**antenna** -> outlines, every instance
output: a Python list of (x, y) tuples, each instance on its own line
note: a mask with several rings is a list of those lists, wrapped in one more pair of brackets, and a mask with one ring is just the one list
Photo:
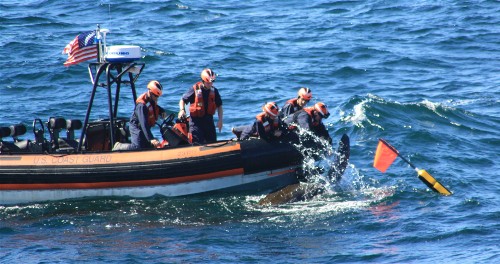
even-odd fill
[(104, 52), (105, 55), (107, 51), (106, 41), (106, 37), (107, 33), (111, 32), (108, 30), (110, 29), (101, 29), (101, 33), (103, 34), (103, 44), (105, 54)]
[(106, 34), (110, 32), (109, 29), (104, 29), (106, 28), (101, 29), (99, 23), (97, 26), (96, 35), (98, 42), (99, 56), (99, 63), (101, 63), (105, 62), (105, 56), (107, 52), (106, 41)]

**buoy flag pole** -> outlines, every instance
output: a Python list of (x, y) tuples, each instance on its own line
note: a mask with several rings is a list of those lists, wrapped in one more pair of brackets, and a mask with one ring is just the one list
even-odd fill
[(399, 151), (383, 139), (379, 139), (379, 141), (375, 155), (373, 165), (375, 168), (383, 173), (385, 173), (389, 166), (393, 163), (397, 156), (398, 156), (404, 161), (412, 167), (417, 173), (419, 179), (427, 185), (430, 189), (443, 195), (451, 195), (452, 193), (432, 176), (424, 169), (419, 169), (399, 153)]

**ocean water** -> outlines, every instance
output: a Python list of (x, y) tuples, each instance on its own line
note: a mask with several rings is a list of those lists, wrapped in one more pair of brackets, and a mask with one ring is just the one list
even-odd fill
[[(224, 107), (224, 127), (218, 138), (231, 138), (230, 127), (251, 123), (265, 101), (276, 101), (281, 105), (303, 85), (312, 89), (315, 102), (326, 102), (332, 114), (326, 121), (331, 136), (337, 141), (344, 132), (351, 137), (351, 157), (349, 166), (340, 184), (328, 187), (330, 191), (307, 201), (263, 208), (257, 203), (265, 194), (243, 193), (175, 198), (155, 197), (136, 199), (124, 197), (97, 198), (6, 206), (0, 206), (0, 263), (493, 263), (500, 263), (500, 164), (500, 2), (491, 0), (463, 1), (262, 1), (109, 1), (5, 0), (0, 3), (0, 126), (22, 122), (28, 126), (27, 138), (32, 137), (30, 127), (34, 118), (45, 120), (52, 115), (83, 119), (91, 91), (86, 62), (69, 68), (63, 66), (66, 56), (61, 54), (64, 47), (79, 33), (100, 27), (110, 29), (107, 40), (110, 45), (128, 44), (141, 46), (146, 68), (137, 82), (140, 92), (150, 79), (160, 80), (166, 90), (159, 102), (164, 108), (175, 110), (180, 96), (197, 80), (202, 69), (210, 66), (218, 75), (216, 85), (222, 94)], [(419, 168), (424, 168), (454, 193), (445, 197), (428, 190), (410, 167), (399, 158), (384, 175), (371, 166), (378, 138), (384, 138)], [(128, 117), (132, 110), (131, 95), (126, 95), (119, 108), (122, 116)], [(105, 117), (107, 109), (94, 108), (94, 118)]]

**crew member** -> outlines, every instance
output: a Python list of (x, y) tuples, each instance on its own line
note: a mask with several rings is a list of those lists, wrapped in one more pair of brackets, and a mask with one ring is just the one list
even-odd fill
[(189, 103), (190, 120), (189, 123), (189, 130), (192, 136), (192, 142), (202, 144), (213, 142), (217, 141), (213, 116), (217, 110), (218, 114), (218, 119), (217, 126), (220, 132), (223, 125), (223, 110), (221, 97), (217, 89), (213, 85), (216, 79), (216, 74), (210, 69), (206, 68), (201, 73), (201, 81), (194, 84), (191, 88), (186, 91), (180, 100), (179, 103), (180, 110), (178, 114), (178, 119), (186, 118), (185, 105)]
[(239, 137), (240, 140), (245, 140), (251, 137), (259, 137), (266, 140), (271, 140), (280, 138), (284, 131), (284, 127), (279, 117), (279, 109), (275, 102), (270, 102), (265, 104), (262, 108), (263, 112), (257, 115), (255, 122), (251, 125), (244, 127), (240, 136)]
[(325, 104), (321, 102), (317, 102), (314, 106), (305, 108), (296, 112), (293, 114), (288, 116), (284, 121), (288, 126), (292, 128), (297, 124), (300, 128), (308, 130), (312, 132), (317, 136), (326, 140), (331, 144), (332, 140), (325, 126), (322, 122), (323, 119), (328, 118), (330, 114)]
[(308, 102), (312, 99), (312, 92), (309, 88), (305, 87), (303, 87), (298, 90), (298, 94), (297, 98), (294, 98), (287, 101), (280, 111), (280, 118), (282, 119), (298, 111), (303, 109)]
[(129, 150), (135, 149), (156, 147), (161, 143), (155, 138), (154, 138), (151, 132), (151, 127), (154, 126), (159, 116), (165, 117), (166, 115), (165, 111), (157, 103), (158, 99), (162, 94), (163, 88), (159, 81), (153, 80), (147, 84), (148, 91), (139, 96), (136, 102), (135, 108), (130, 120), (129, 128), (131, 136), (131, 143), (128, 147)]

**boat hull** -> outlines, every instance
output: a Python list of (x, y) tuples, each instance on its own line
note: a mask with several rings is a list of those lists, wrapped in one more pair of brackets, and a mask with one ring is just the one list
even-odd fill
[(179, 196), (218, 191), (252, 190), (256, 192), (276, 189), (297, 181), (296, 170), (300, 163), (300, 155), (290, 144), (257, 140), (240, 142), (225, 141), (203, 146), (190, 146), (159, 150), (112, 152), (58, 155), (26, 154), (14, 155), (0, 155), (0, 204), (23, 203), (86, 197), (113, 196), (148, 197), (157, 194), (167, 196)]
[(178, 183), (155, 184), (151, 185), (144, 184), (135, 186), (103, 188), (90, 187), (86, 188), (43, 188), (23, 190), (0, 190), (0, 196), (1, 204), (14, 204), (69, 199), (89, 197), (120, 196), (136, 197), (141, 198), (156, 195), (162, 195), (168, 197), (172, 197), (214, 192), (225, 192), (246, 191), (259, 192), (278, 189), (297, 181), (294, 168), (284, 168), (280, 170), (264, 172), (252, 174), (241, 174), (222, 177), (218, 177), (211, 179), (190, 181)]

